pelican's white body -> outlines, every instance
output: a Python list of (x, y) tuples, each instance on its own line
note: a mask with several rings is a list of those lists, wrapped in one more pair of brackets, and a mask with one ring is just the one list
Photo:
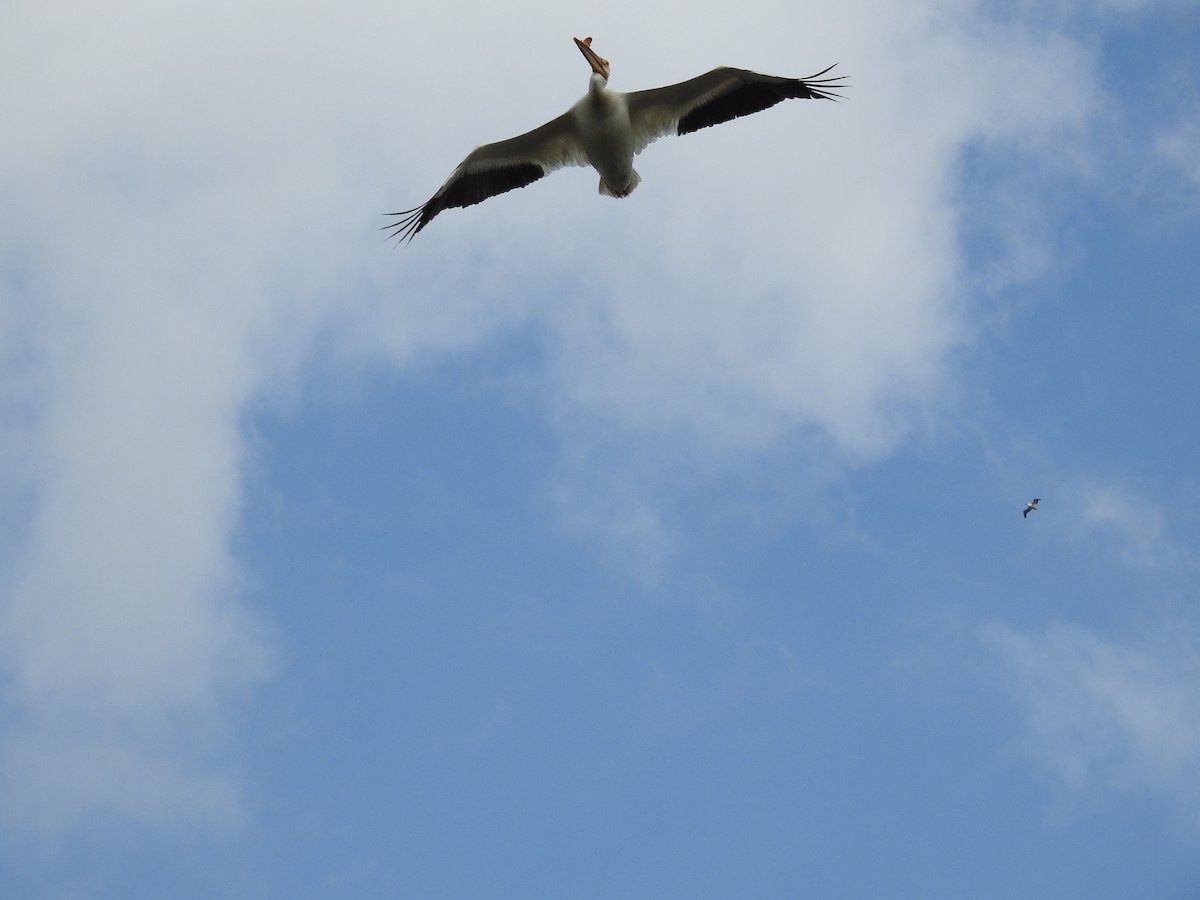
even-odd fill
[(600, 175), (599, 193), (607, 196), (624, 197), (633, 191), (641, 179), (633, 168), (633, 160), (636, 150), (634, 131), (627, 103), (623, 94), (606, 90), (604, 77), (594, 72), (590, 79), (589, 92), (572, 107), (572, 116), (578, 130), (588, 162)]

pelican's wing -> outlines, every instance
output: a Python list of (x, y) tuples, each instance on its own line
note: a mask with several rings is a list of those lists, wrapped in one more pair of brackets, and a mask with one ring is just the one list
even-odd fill
[(384, 228), (400, 241), (409, 240), (443, 210), (473, 205), (501, 193), (525, 186), (562, 167), (589, 165), (572, 112), (568, 112), (529, 132), (513, 138), (477, 147), (459, 165), (429, 201), (413, 209), (385, 214), (399, 217)]
[(843, 87), (844, 76), (822, 77), (834, 67), (830, 66), (812, 76), (798, 79), (765, 75), (741, 69), (722, 67), (679, 84), (625, 94), (634, 131), (635, 153), (660, 137), (671, 134), (681, 135), (767, 109), (787, 99), (837, 99), (836, 89)]

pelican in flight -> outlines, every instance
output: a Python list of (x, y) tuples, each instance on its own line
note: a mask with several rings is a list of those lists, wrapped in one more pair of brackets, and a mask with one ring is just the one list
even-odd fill
[(562, 167), (592, 165), (600, 175), (599, 194), (619, 198), (627, 197), (639, 184), (640, 177), (633, 167), (633, 157), (658, 138), (670, 134), (682, 135), (770, 108), (786, 99), (836, 99), (844, 76), (824, 77), (834, 66), (803, 79), (777, 77), (724, 66), (684, 82), (655, 89), (624, 93), (607, 90), (611, 64), (591, 49), (592, 38), (573, 39), (592, 69), (588, 93), (564, 114), (535, 129), (517, 137), (477, 147), (459, 165), (428, 202), (413, 209), (387, 214), (398, 218), (385, 227), (398, 242), (410, 240), (443, 210), (477, 204), (491, 197), (527, 185)]
[(1030, 511), (1037, 511), (1040, 498), (1035, 498), (1031, 501), (1027, 502), (1023, 514), (1026, 519)]

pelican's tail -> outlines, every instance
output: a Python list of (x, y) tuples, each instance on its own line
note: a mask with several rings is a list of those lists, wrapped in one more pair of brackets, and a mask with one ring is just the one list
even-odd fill
[(603, 177), (600, 178), (599, 187), (599, 194), (616, 198), (622, 198), (628, 196), (640, 183), (641, 179), (639, 174), (633, 169), (631, 178), (628, 185), (623, 192), (617, 191), (610, 187)]

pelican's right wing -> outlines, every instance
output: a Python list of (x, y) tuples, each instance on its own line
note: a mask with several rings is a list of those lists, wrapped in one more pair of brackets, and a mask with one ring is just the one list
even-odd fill
[(588, 165), (581, 138), (572, 113), (568, 112), (531, 131), (513, 138), (477, 147), (459, 165), (429, 201), (419, 207), (386, 215), (399, 217), (384, 228), (392, 230), (390, 236), (408, 241), (443, 210), (477, 204), (491, 197), (529, 184), (560, 168)]

